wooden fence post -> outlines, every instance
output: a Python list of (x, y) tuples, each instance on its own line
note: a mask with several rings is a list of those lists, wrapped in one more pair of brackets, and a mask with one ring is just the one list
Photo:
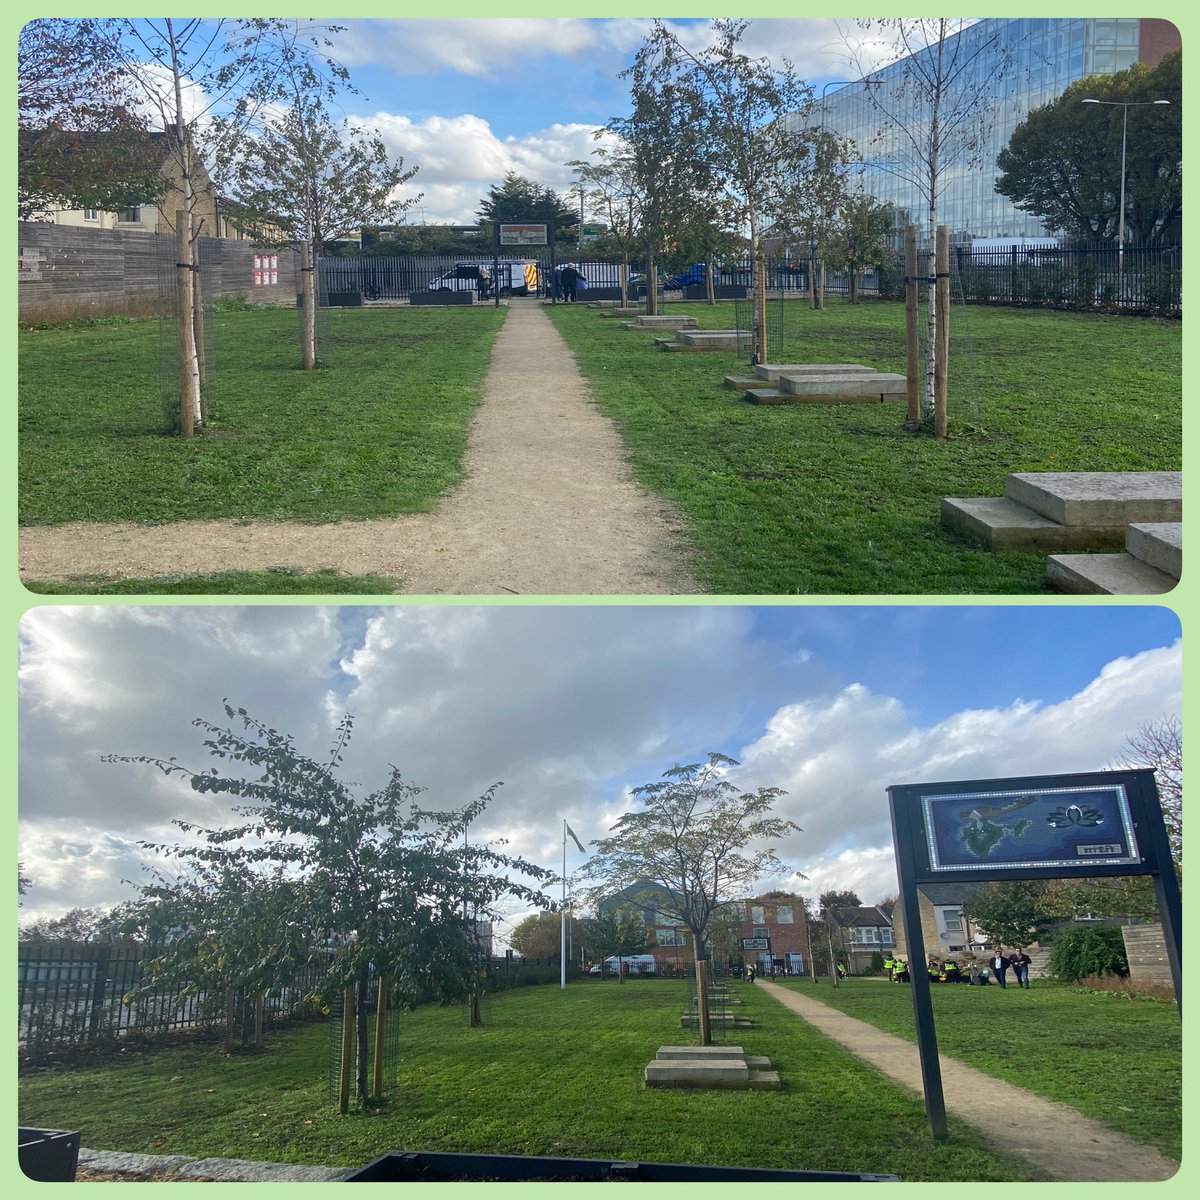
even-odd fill
[(948, 226), (937, 226), (936, 237), (935, 270), (937, 294), (936, 330), (935, 343), (934, 411), (935, 438), (944, 439), (947, 435), (948, 366), (950, 317), (949, 236)]
[(917, 238), (915, 224), (905, 227), (904, 240), (905, 255), (906, 351), (907, 405), (905, 428), (916, 429), (920, 424), (920, 370), (918, 328)]

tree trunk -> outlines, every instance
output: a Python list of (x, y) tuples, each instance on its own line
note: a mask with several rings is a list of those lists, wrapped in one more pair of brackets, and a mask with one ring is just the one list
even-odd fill
[(341, 1049), (339, 1063), (339, 1112), (343, 1114), (348, 1113), (351, 1085), (355, 1019), (354, 986), (343, 988), (343, 1011)]
[(944, 439), (947, 435), (948, 369), (949, 334), (950, 330), (949, 231), (945, 225), (937, 227), (935, 260), (938, 302), (938, 316), (936, 332), (936, 354), (934, 380), (934, 416), (935, 438)]
[(918, 328), (918, 265), (917, 234), (915, 225), (907, 225), (905, 231), (905, 254), (906, 346), (907, 408), (905, 427), (911, 431), (919, 428), (921, 418), (919, 341)]
[(708, 1004), (709, 1000), (708, 972), (709, 964), (706, 958), (697, 957), (695, 962), (697, 987), (697, 1019), (701, 1047), (712, 1045), (711, 1023)]
[(768, 363), (767, 352), (767, 308), (766, 285), (766, 267), (765, 260), (760, 251), (756, 251), (754, 258), (754, 326), (752, 342), (752, 364)]
[(195, 415), (198, 402), (195, 371), (195, 330), (193, 318), (193, 273), (191, 269), (190, 253), (189, 223), (185, 211), (181, 210), (176, 212), (176, 250), (180, 360), (180, 432), (185, 439), (194, 436)]
[(709, 305), (715, 305), (715, 289), (713, 263), (710, 261), (705, 264), (706, 301)]
[(375, 1040), (373, 1062), (372, 1096), (376, 1099), (383, 1099), (383, 1071), (386, 1029), (386, 1021), (388, 1001), (388, 981), (381, 976), (378, 983), (375, 1029)]
[(627, 254), (622, 260), (619, 271), (620, 305), (623, 309), (629, 306), (628, 288), (629, 266), (629, 259)]
[(369, 1069), (368, 993), (369, 987), (368, 974), (365, 969), (361, 972), (357, 987), (357, 999), (355, 1017), (355, 1023), (357, 1039), (357, 1088), (360, 1104), (365, 1105), (369, 1097), (370, 1074)]
[(302, 290), (302, 329), (303, 369), (307, 371), (315, 370), (316, 365), (315, 340), (316, 307), (315, 265), (309, 240), (304, 239), (300, 246)]
[(646, 300), (646, 309), (647, 315), (658, 315), (657, 277), (657, 263), (652, 249), (647, 255)]

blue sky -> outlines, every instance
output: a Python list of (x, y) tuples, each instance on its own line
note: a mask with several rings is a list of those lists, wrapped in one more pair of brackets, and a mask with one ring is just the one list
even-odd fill
[[(573, 183), (570, 160), (586, 158), (594, 146), (593, 132), (611, 118), (629, 111), (628, 84), (617, 77), (631, 62), (653, 21), (645, 17), (573, 18), (532, 16), (503, 18), (331, 19), (345, 29), (332, 35), (332, 55), (348, 68), (359, 94), (344, 93), (340, 100), (342, 113), (355, 124), (378, 131), (391, 153), (420, 171), (402, 195), (424, 194), (407, 213), (409, 223), (471, 223), (483, 195), (510, 170), (565, 193)], [(751, 21), (740, 44), (748, 54), (789, 59), (818, 93), (828, 81), (859, 77), (848, 65), (846, 41), (862, 38), (853, 21), (840, 23), (832, 19), (768, 18)], [(708, 20), (668, 20), (684, 42), (698, 47), (708, 39)]]
[(194, 768), (207, 766), (192, 718), (220, 719), (223, 696), (295, 738), (309, 754), (325, 753), (334, 721), (347, 710), (358, 719), (347, 774), (370, 789), (393, 762), (439, 806), (453, 807), (505, 782), (477, 836), (506, 837), (513, 852), (549, 865), (559, 861), (563, 817), (585, 842), (601, 837), (631, 804), (629, 790), (713, 749), (741, 760), (735, 783), (784, 788), (778, 810), (803, 828), (779, 848), (788, 870), (763, 884), (814, 894), (829, 887), (853, 887), (870, 903), (895, 889), (885, 789), (890, 784), (1102, 769), (1141, 723), (1181, 712), (1179, 618), (1159, 608), (1083, 606), (475, 606), (43, 606), (27, 613), (21, 625), (19, 753), (20, 854), (34, 882), (25, 913), (55, 915), (75, 905), (111, 905), (131, 895), (120, 881), (138, 878), (147, 859), (139, 840), (174, 841), (173, 818), (220, 826), (230, 820), (225, 798), (199, 797), (154, 772), (99, 763), (103, 753), (171, 755)]

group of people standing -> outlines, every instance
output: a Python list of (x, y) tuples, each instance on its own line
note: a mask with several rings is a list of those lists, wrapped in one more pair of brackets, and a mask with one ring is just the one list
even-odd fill
[[(1019, 946), (1006, 955), (998, 946), (984, 964), (976, 960), (963, 965), (949, 957), (941, 961), (935, 956), (929, 956), (926, 965), (926, 972), (929, 982), (947, 983), (962, 982), (977, 985), (985, 985), (993, 978), (1001, 988), (1007, 987), (1007, 972), (1012, 969), (1018, 986), (1028, 990), (1031, 959)], [(910, 982), (909, 964), (897, 956), (884, 958), (884, 971), (889, 980), (895, 982)]]

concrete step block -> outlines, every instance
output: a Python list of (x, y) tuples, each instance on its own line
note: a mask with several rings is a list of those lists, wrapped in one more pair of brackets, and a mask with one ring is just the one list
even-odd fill
[(693, 1059), (697, 1060), (711, 1058), (722, 1059), (745, 1058), (742, 1046), (693, 1046), (665, 1045), (659, 1047), (656, 1057), (660, 1059)]
[(794, 375), (790, 373), (780, 373), (777, 383), (780, 389), (789, 394), (800, 396), (816, 395), (863, 396), (899, 395), (907, 396), (907, 381), (903, 375), (874, 372), (850, 373), (848, 372)]
[[(752, 1022), (743, 1016), (723, 1015), (709, 1013), (709, 1024), (714, 1027), (743, 1029), (752, 1027)], [(681, 1026), (687, 1028), (693, 1028), (698, 1026), (698, 1013), (690, 1012), (681, 1015)]]
[(668, 331), (695, 330), (699, 328), (698, 318), (685, 316), (654, 316), (642, 315), (631, 321), (622, 322), (622, 328), (636, 330), (663, 330)]
[(1007, 497), (1062, 525), (1103, 527), (1124, 526), (1135, 523), (1177, 522), (1182, 520), (1182, 472), (1086, 472), (1052, 473), (1018, 473), (1008, 476), (1004, 489)]
[(677, 335), (679, 341), (685, 345), (695, 349), (724, 350), (734, 351), (747, 348), (751, 345), (752, 336), (749, 331), (723, 330), (681, 330)]
[(779, 1090), (781, 1086), (780, 1076), (776, 1070), (761, 1070), (759, 1071), (751, 1071), (748, 1086), (751, 1090)]
[(752, 388), (745, 391), (746, 400), (756, 404), (780, 405), (790, 403), (793, 398), (789, 398), (786, 394), (777, 389)]
[(1047, 576), (1052, 585), (1062, 592), (1087, 595), (1155, 595), (1168, 593), (1179, 581), (1125, 552), (1113, 554), (1068, 554), (1050, 555), (1047, 564)]
[(968, 498), (943, 498), (941, 505), (941, 523), (972, 541), (995, 552), (1020, 551), (1045, 552), (1118, 549), (1124, 544), (1125, 526), (1085, 527), (1064, 526), (1006, 497), (972, 497)]
[(743, 391), (760, 387), (763, 381), (760, 377), (732, 376), (724, 376), (724, 386), (730, 389)]
[(647, 1084), (669, 1084), (689, 1086), (718, 1086), (732, 1084), (745, 1085), (749, 1083), (750, 1071), (742, 1058), (724, 1059), (710, 1058), (703, 1060), (652, 1060), (645, 1068), (645, 1080)]
[(781, 374), (791, 374), (795, 375), (823, 373), (870, 373), (874, 369), (860, 364), (843, 363), (839, 364), (757, 364), (754, 370), (761, 380), (772, 383), (776, 382)]
[(1127, 530), (1125, 548), (1127, 553), (1177, 580), (1181, 578), (1182, 568), (1182, 522), (1134, 523)]

